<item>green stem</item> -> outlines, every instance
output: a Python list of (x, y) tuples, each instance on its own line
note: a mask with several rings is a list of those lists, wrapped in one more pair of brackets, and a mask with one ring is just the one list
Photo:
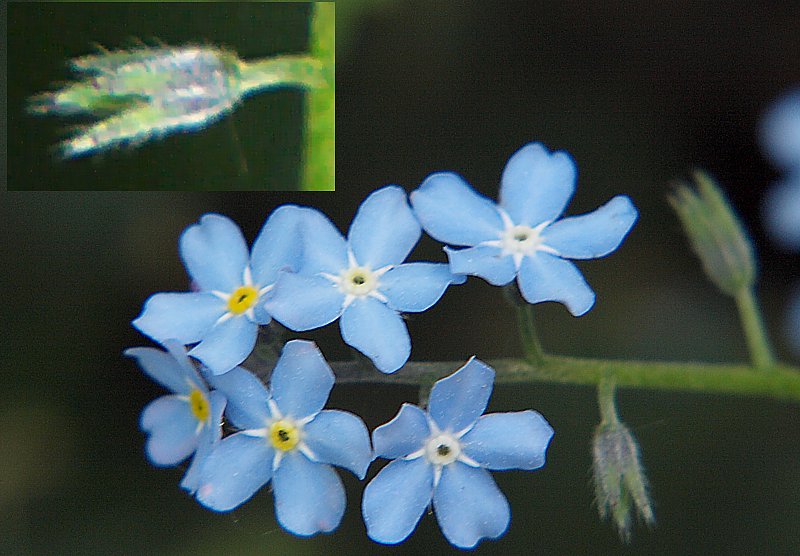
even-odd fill
[(527, 303), (521, 303), (515, 305), (521, 342), (526, 359), (533, 365), (541, 365), (544, 360), (544, 353), (535, 330), (535, 324), (532, 305)]
[(615, 391), (616, 387), (614, 378), (611, 376), (603, 376), (598, 384), (598, 406), (600, 411), (602, 424), (619, 424), (619, 419), (617, 413), (615, 399)]
[[(604, 378), (612, 378), (618, 387), (757, 396), (800, 402), (800, 368), (780, 364), (776, 365), (767, 373), (746, 365), (695, 363), (599, 360), (549, 355), (544, 355), (542, 365), (533, 365), (521, 359), (501, 359), (485, 361), (496, 370), (496, 383), (532, 383), (543, 382), (565, 384), (598, 385)], [(463, 365), (464, 361), (447, 362), (409, 362), (397, 373), (388, 375), (351, 363), (333, 363), (332, 367), (337, 377), (337, 383), (392, 383), (418, 386), (424, 382), (449, 375)]]
[(335, 2), (315, 2), (313, 8), (310, 35), (310, 53), (322, 63), (322, 71), (326, 82), (325, 86), (306, 93), (305, 112), (306, 116), (304, 162), (301, 188), (305, 190), (333, 190), (335, 186), (335, 10)]
[(735, 298), (753, 366), (760, 369), (771, 367), (776, 364), (771, 350), (761, 313), (752, 288), (748, 287), (742, 287), (735, 296)]
[(242, 95), (273, 87), (295, 86), (309, 88), (323, 87), (326, 83), (323, 74), (321, 63), (315, 57), (304, 55), (283, 55), (277, 57), (261, 59), (249, 62), (240, 61), (238, 66), (240, 81), (239, 85)]

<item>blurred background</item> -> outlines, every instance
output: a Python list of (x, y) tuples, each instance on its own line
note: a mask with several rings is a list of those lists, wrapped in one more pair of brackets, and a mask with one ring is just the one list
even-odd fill
[[(359, 510), (362, 485), (344, 472), (349, 507), (339, 531), (308, 540), (291, 537), (276, 524), (268, 488), (230, 515), (205, 510), (177, 487), (183, 469), (155, 469), (146, 462), (137, 416), (146, 403), (164, 393), (119, 354), (126, 347), (151, 344), (129, 326), (151, 293), (185, 290), (188, 282), (177, 253), (178, 234), (207, 211), (232, 216), (252, 242), (270, 211), (286, 201), (317, 206), (345, 230), (360, 201), (372, 190), (392, 182), (412, 190), (433, 170), (457, 170), (482, 193), (495, 198), (501, 170), (512, 152), (533, 139), (573, 154), (579, 169), (578, 188), (568, 214), (589, 212), (619, 192), (632, 196), (641, 218), (621, 249), (605, 260), (579, 265), (598, 296), (596, 307), (578, 320), (554, 303), (536, 307), (542, 343), (551, 352), (595, 357), (745, 362), (747, 356), (733, 304), (706, 281), (665, 199), (674, 180), (701, 166), (717, 176), (754, 237), (761, 260), (759, 293), (777, 352), (785, 360), (800, 362), (785, 340), (785, 307), (800, 278), (799, 256), (778, 250), (763, 231), (759, 205), (778, 175), (762, 155), (755, 136), (760, 116), (774, 98), (800, 81), (800, 10), (795, 3), (674, 3), (644, 7), (641, 3), (399, 2), (340, 2), (339, 29), (337, 192), (333, 194), (207, 193), (3, 193), (5, 304), (0, 442), (0, 554), (423, 554), (455, 552), (441, 536), (433, 514), (424, 517), (414, 536), (398, 547), (377, 546), (366, 537)], [(618, 397), (619, 414), (639, 438), (654, 500), (657, 524), (654, 530), (636, 529), (631, 546), (621, 545), (611, 524), (598, 522), (589, 475), (591, 434), (598, 421), (593, 388), (535, 385), (496, 388), (489, 411), (539, 410), (557, 430), (543, 470), (494, 474), (513, 507), (511, 528), (502, 540), (482, 542), (477, 554), (794, 554), (800, 552), (800, 406), (761, 399), (622, 390)], [(429, 311), (409, 317), (414, 360), (464, 360), (474, 354), (484, 359), (520, 354), (512, 313), (503, 303), (500, 290), (472, 278)], [(202, 165), (219, 150), (236, 152), (222, 121), (218, 128), (48, 170), (32, 169), (38, 179), (120, 179), (120, 168), (139, 178), (173, 170), (203, 181), (183, 164)], [(29, 120), (12, 101), (12, 89), (25, 82), (25, 96), (46, 86), (72, 51), (41, 54), (32, 76), (14, 71), (11, 48), (9, 96), (10, 161), (15, 155), (14, 132), (45, 136), (51, 145), (53, 121)], [(402, 401), (416, 402), (416, 390), (390, 386), (339, 386), (328, 405), (356, 412), (373, 428), (393, 417)], [(242, 56), (270, 54), (273, 35), (244, 17), (235, 24), (254, 33), (243, 45), (235, 30), (219, 36), (186, 31), (186, 40), (212, 40), (234, 45)], [(50, 32), (70, 37), (76, 48), (121, 37), (98, 35), (93, 22), (68, 22)], [(24, 36), (28, 50), (51, 49), (54, 36), (38, 25), (20, 28), (9, 18), (9, 40)], [(330, 360), (348, 358), (335, 325), (310, 334)], [(214, 6), (196, 5), (189, 11), (210, 30), (236, 29)], [(424, 237), (412, 259), (445, 260), (438, 244)], [(255, 97), (241, 107), (260, 119), (267, 98)], [(30, 160), (48, 166), (49, 157), (31, 144), (23, 149)], [(209, 163), (215, 172), (235, 178), (234, 165)], [(153, 35), (166, 40), (161, 21), (152, 19)], [(187, 22), (175, 19), (168, 27), (181, 34)], [(237, 111), (237, 128), (250, 118)], [(264, 125), (265, 134), (289, 132)]]

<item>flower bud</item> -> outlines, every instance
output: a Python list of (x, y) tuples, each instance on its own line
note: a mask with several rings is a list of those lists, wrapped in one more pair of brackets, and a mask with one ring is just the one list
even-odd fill
[(696, 191), (686, 184), (679, 185), (674, 195), (670, 196), (669, 200), (680, 220), (694, 250), (700, 259), (707, 275), (724, 293), (734, 296), (744, 288), (750, 288), (754, 283), (756, 272), (752, 243), (737, 216), (714, 180), (706, 172), (696, 171), (694, 177), (698, 187)]
[(640, 460), (638, 443), (628, 427), (616, 419), (601, 422), (596, 430), (593, 441), (593, 477), (598, 508), (601, 519), (612, 518), (623, 542), (629, 542), (632, 528), (632, 517), (634, 513), (649, 526), (654, 523), (654, 516), (647, 490), (647, 481)]

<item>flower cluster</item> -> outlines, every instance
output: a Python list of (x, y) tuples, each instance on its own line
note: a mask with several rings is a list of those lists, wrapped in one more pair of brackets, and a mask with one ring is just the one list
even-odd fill
[[(136, 348), (127, 351), (149, 375), (176, 394), (153, 401), (142, 414), (141, 427), (148, 434), (147, 455), (155, 465), (174, 465), (195, 454), (181, 485), (205, 506), (216, 511), (231, 511), (271, 482), (278, 522), (287, 530), (302, 537), (336, 529), (345, 511), (345, 493), (335, 465), (363, 479), (376, 456), (391, 460), (365, 488), (362, 508), (369, 536), (378, 543), (402, 543), (415, 528), (426, 508), (432, 504), (445, 537), (456, 547), (471, 548), (484, 538), (497, 538), (507, 530), (511, 510), (488, 471), (541, 468), (553, 430), (540, 414), (530, 411), (484, 415), (494, 380), (494, 370), (475, 359), (433, 386), (427, 410), (405, 403), (393, 420), (370, 433), (360, 418), (345, 411), (323, 409), (336, 378), (315, 344), (301, 339), (286, 342), (267, 385), (241, 365), (254, 349), (259, 327), (273, 320), (299, 333), (338, 321), (343, 341), (365, 355), (383, 374), (399, 371), (411, 356), (411, 339), (401, 314), (426, 311), (441, 298), (449, 286), (463, 283), (472, 274), (498, 286), (515, 281), (527, 302), (560, 301), (576, 316), (587, 313), (596, 297), (570, 259), (599, 258), (615, 250), (637, 219), (636, 209), (628, 198), (620, 195), (592, 213), (558, 220), (574, 191), (576, 172), (573, 160), (564, 152), (549, 153), (541, 144), (529, 144), (513, 155), (503, 173), (499, 205), (479, 195), (454, 173), (436, 173), (408, 197), (401, 187), (387, 186), (372, 193), (360, 206), (346, 237), (319, 211), (287, 204), (273, 211), (250, 249), (237, 226), (225, 216), (210, 214), (185, 230), (180, 239), (180, 253), (192, 281), (192, 292), (154, 294), (132, 325), (168, 349)], [(445, 248), (449, 263), (405, 262), (424, 230), (434, 238), (462, 249)], [(222, 439), (223, 414), (229, 434)]]
[[(777, 167), (786, 172), (782, 180), (774, 185), (767, 194), (764, 205), (764, 219), (768, 230), (776, 241), (787, 250), (800, 252), (800, 87), (788, 93), (772, 105), (763, 119), (761, 132), (764, 149)], [(800, 290), (790, 303), (789, 316), (789, 338), (795, 349), (800, 353)]]

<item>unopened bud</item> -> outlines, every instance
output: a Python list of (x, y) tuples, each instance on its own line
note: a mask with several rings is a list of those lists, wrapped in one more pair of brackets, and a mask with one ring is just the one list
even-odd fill
[(593, 476), (598, 509), (602, 519), (612, 518), (623, 542), (629, 542), (634, 514), (649, 526), (654, 523), (654, 516), (647, 490), (647, 481), (640, 460), (639, 447), (635, 438), (626, 425), (614, 419), (601, 423), (596, 429), (593, 442)]
[(749, 288), (753, 285), (756, 273), (752, 243), (737, 216), (713, 178), (701, 171), (696, 171), (693, 176), (697, 184), (696, 191), (686, 184), (681, 184), (669, 199), (680, 220), (694, 250), (700, 259), (707, 275), (725, 293), (734, 296), (744, 288)]

